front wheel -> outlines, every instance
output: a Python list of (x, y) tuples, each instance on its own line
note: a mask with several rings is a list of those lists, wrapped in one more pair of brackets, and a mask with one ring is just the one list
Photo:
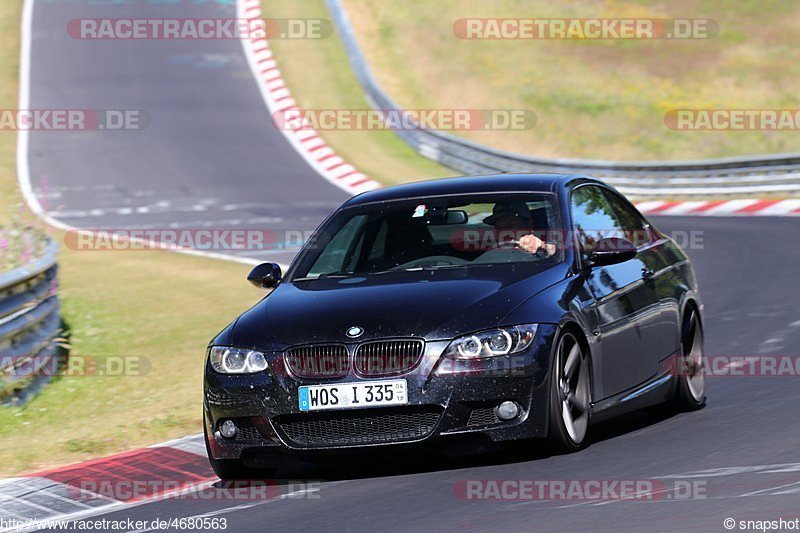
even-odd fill
[(586, 445), (590, 418), (591, 386), (590, 366), (588, 354), (582, 347), (577, 337), (572, 332), (566, 331), (558, 338), (551, 376), (550, 441), (558, 451), (571, 452), (582, 448)]
[(690, 307), (685, 318), (681, 334), (682, 353), (678, 365), (678, 377), (677, 388), (673, 403), (678, 408), (684, 410), (696, 410), (702, 408), (705, 404), (706, 399), (705, 388), (705, 365), (702, 327), (700, 321), (699, 316), (695, 309)]

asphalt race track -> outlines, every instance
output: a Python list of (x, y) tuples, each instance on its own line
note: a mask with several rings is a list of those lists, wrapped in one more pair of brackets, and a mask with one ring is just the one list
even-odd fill
[[(61, 222), (77, 228), (100, 229), (189, 229), (218, 228), (257, 229), (267, 227), (280, 237), (285, 230), (304, 231), (311, 230), (348, 195), (317, 175), (285, 140), (281, 132), (273, 127), (239, 40), (78, 40), (67, 34), (68, 22), (80, 18), (236, 18), (235, 7), (228, 0), (168, 2), (145, 0), (36, 0), (34, 6), (31, 57), (31, 109), (142, 110), (149, 116), (150, 124), (142, 130), (57, 132), (36, 130), (30, 135), (29, 160), (32, 187), (49, 213)], [(295, 252), (278, 250), (248, 251), (247, 256), (287, 263)]]
[[(288, 487), (293, 480), (322, 481), (320, 490), (269, 501), (169, 500), (147, 503), (105, 514), (108, 519), (142, 519), (211, 516), (228, 518), (228, 531), (406, 530), (593, 531), (687, 530), (722, 531), (724, 518), (768, 520), (797, 517), (800, 512), (800, 448), (796, 433), (800, 395), (797, 377), (718, 377), (708, 377), (709, 406), (695, 414), (639, 413), (593, 428), (594, 440), (587, 450), (567, 456), (549, 456), (530, 442), (505, 451), (453, 459), (435, 455), (353, 457), (330, 465), (299, 464), (283, 469), (277, 477)], [(272, 126), (237, 41), (174, 41), (132, 42), (72, 40), (64, 30), (68, 20), (80, 17), (234, 17), (233, 7), (214, 2), (153, 5), (143, 0), (111, 6), (76, 0), (38, 0), (35, 7), (32, 58), (32, 108), (144, 109), (152, 123), (143, 131), (54, 133), (34, 132), (31, 136), (30, 163), (33, 186), (57, 220), (82, 228), (244, 227), (311, 230), (346, 195), (315, 174)], [(678, 236), (694, 231), (702, 240), (689, 251), (699, 276), (704, 304), (707, 355), (800, 355), (799, 289), (797, 283), (798, 220), (794, 218), (655, 218), (655, 225)], [(584, 500), (467, 501), (457, 496), (460, 481), (507, 480), (659, 480), (667, 489), (656, 501)], [(683, 500), (673, 487), (688, 481), (703, 489)], [(286, 262), (291, 252), (277, 251), (249, 255)]]
[[(709, 405), (695, 414), (637, 413), (593, 428), (594, 440), (586, 450), (567, 456), (546, 456), (532, 443), (504, 452), (452, 459), (434, 455), (400, 456), (388, 461), (384, 456), (351, 458), (333, 465), (297, 465), (278, 473), (288, 489), (293, 480), (325, 481), (318, 493), (273, 501), (224, 501), (170, 500), (151, 503), (105, 515), (108, 519), (145, 519), (204, 515), (225, 516), (234, 531), (278, 530), (315, 531), (435, 530), (640, 531), (722, 531), (724, 518), (762, 520), (797, 517), (800, 506), (800, 453), (796, 435), (800, 390), (796, 377), (744, 377), (722, 375), (708, 378)], [(795, 218), (681, 218), (655, 218), (657, 226), (669, 232), (702, 232), (702, 248), (689, 251), (700, 279), (705, 308), (706, 353), (713, 356), (750, 355), (800, 355), (800, 322), (795, 311), (800, 292), (794, 280), (797, 271), (794, 256), (800, 241)], [(671, 490), (652, 501), (466, 501), (455, 496), (454, 485), (465, 480), (659, 480), (668, 490), (682, 483), (698, 483), (700, 498), (686, 500)]]

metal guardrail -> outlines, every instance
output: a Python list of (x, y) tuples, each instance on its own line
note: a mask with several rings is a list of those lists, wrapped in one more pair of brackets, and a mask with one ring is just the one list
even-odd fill
[[(0, 274), (0, 384), (14, 389), (14, 394), (2, 400), (6, 404), (21, 404), (50, 378), (50, 373), (30, 372), (32, 368), (47, 367), (52, 358), (59, 354), (58, 339), (62, 331), (59, 302), (57, 298), (57, 257), (58, 245), (54, 240), (48, 240), (44, 253), (33, 261), (23, 266)], [(24, 365), (25, 372), (17, 371)]]
[[(600, 177), (629, 196), (679, 196), (793, 194), (800, 193), (800, 153), (688, 161), (620, 162), (597, 160), (557, 159), (540, 158), (507, 152), (480, 145), (445, 132), (421, 129), (407, 129), (394, 131), (420, 154), (466, 174), (505, 172), (585, 173)], [(372, 106), (379, 110), (396, 110), (401, 109), (378, 84), (361, 50), (341, 0), (326, 0), (327, 6), (338, 29), (353, 69)]]

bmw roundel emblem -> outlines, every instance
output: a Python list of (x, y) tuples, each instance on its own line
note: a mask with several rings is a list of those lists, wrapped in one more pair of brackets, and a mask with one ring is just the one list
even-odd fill
[(346, 331), (346, 335), (351, 338), (356, 338), (361, 336), (364, 332), (364, 328), (360, 326), (352, 326)]

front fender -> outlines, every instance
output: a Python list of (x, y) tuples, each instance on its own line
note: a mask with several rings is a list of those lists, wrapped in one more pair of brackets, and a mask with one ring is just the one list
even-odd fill
[(503, 323), (509, 325), (528, 323), (556, 324), (560, 331), (565, 327), (574, 327), (580, 330), (585, 340), (592, 362), (593, 387), (592, 387), (593, 401), (603, 397), (604, 393), (602, 386), (603, 382), (602, 345), (599, 337), (593, 333), (598, 330), (598, 321), (594, 298), (586, 285), (584, 275), (575, 274), (533, 296), (517, 307), (504, 318)]

